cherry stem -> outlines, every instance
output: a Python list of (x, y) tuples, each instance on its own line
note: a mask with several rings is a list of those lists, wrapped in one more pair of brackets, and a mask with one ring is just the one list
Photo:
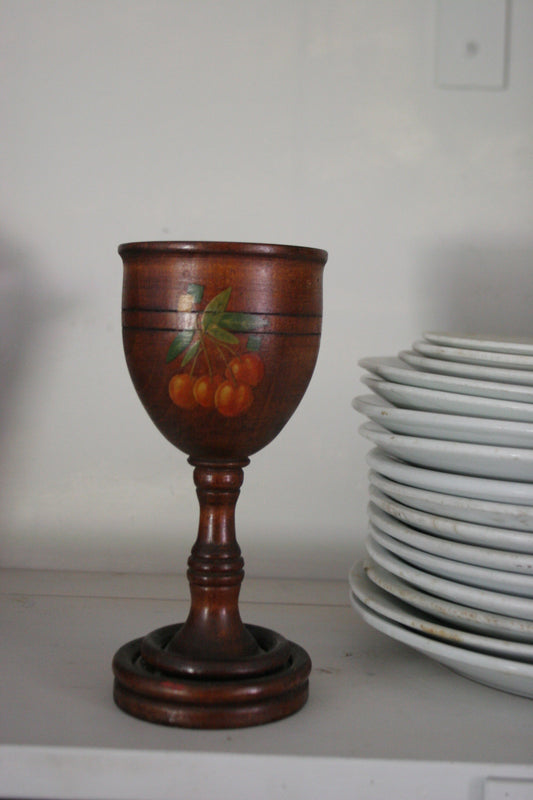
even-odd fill
[[(230, 352), (233, 357), (237, 354), (238, 350), (225, 342), (222, 342), (211, 335), (210, 337), (214, 342), (220, 352), (221, 356), (225, 361), (225, 357), (223, 353), (221, 348), (224, 347)], [(207, 332), (207, 335), (210, 335), (209, 332)]]
[[(231, 382), (234, 388), (237, 388), (238, 383), (232, 370), (229, 366), (229, 362), (226, 358), (220, 346), (217, 344), (218, 349), (221, 356), (224, 362), (226, 368), (225, 372), (228, 378)], [(235, 352), (229, 348), (233, 355), (235, 358)]]
[(210, 357), (204, 340), (204, 336), (202, 332), (200, 334), (200, 346), (204, 353), (207, 364), (209, 375), (211, 379), (213, 376), (213, 370)]

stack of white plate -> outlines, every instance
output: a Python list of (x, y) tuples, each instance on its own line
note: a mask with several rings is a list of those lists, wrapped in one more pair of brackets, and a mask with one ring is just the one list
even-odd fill
[(401, 351), (398, 358), (364, 358), (359, 364), (369, 372), (362, 380), (373, 393), (356, 397), (352, 405), (369, 419), (359, 430), (375, 446), (368, 455), (370, 491), (367, 557), (353, 566), (350, 576), (352, 606), (370, 625), (428, 655), (468, 677), (503, 690), (533, 698), (533, 342), (428, 333), (408, 351)]

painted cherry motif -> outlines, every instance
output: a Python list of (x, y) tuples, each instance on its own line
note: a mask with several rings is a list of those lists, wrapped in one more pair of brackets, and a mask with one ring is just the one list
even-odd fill
[(169, 394), (172, 401), (178, 406), (185, 409), (192, 409), (198, 404), (194, 396), (194, 382), (190, 375), (186, 373), (178, 373), (172, 377), (169, 383)]
[(199, 405), (210, 409), (215, 407), (215, 397), (218, 387), (222, 384), (223, 380), (221, 375), (210, 376), (209, 373), (201, 376), (194, 381), (193, 390), (194, 398)]
[[(252, 333), (265, 325), (264, 319), (258, 315), (240, 312), (227, 312), (232, 287), (228, 287), (213, 298), (199, 317), (197, 328), (181, 331), (172, 342), (167, 353), (167, 363), (181, 356), (181, 370), (170, 379), (168, 390), (170, 398), (175, 405), (186, 410), (192, 410), (198, 406), (208, 409), (214, 409), (224, 417), (235, 417), (245, 413), (253, 403), (254, 398), (253, 389), (259, 385), (265, 374), (264, 364), (257, 351), (259, 340)], [(191, 284), (187, 291), (191, 304), (200, 302), (203, 294), (203, 287), (197, 284)], [(250, 334), (244, 342), (235, 334)]]

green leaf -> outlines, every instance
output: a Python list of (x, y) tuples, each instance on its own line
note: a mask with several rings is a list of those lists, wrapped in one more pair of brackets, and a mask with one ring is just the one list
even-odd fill
[(208, 304), (205, 309), (204, 313), (219, 313), (225, 311), (231, 294), (232, 288), (228, 287), (213, 298)]
[(187, 364), (194, 358), (198, 351), (200, 347), (200, 341), (196, 341), (195, 343), (191, 345), (187, 352), (185, 354), (181, 366), (183, 367)]
[(261, 329), (267, 325), (268, 321), (262, 316), (254, 314), (237, 312), (224, 312), (218, 321), (220, 326), (232, 331), (244, 333)]
[(223, 343), (233, 345), (237, 345), (239, 342), (238, 338), (228, 331), (222, 328), (215, 324), (211, 324), (207, 330), (207, 334), (214, 339)]
[(194, 330), (184, 330), (177, 335), (171, 344), (167, 353), (166, 359), (166, 363), (168, 363), (174, 359), (184, 351), (190, 344), (194, 335)]
[(211, 325), (218, 325), (219, 320), (225, 311), (232, 291), (231, 287), (228, 287), (213, 298), (206, 307), (202, 316), (202, 329), (206, 332)]
[(197, 284), (189, 284), (187, 288), (187, 294), (192, 296), (196, 304), (200, 302), (202, 298), (204, 290), (204, 286)]
[(261, 336), (253, 335), (248, 337), (247, 343), (246, 350), (249, 351), (255, 352), (259, 350), (261, 345)]

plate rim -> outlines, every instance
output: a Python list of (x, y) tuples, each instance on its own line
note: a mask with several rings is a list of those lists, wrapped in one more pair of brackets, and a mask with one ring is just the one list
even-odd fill
[[(533, 387), (528, 385), (478, 379), (452, 375), (441, 372), (426, 371), (409, 364), (401, 357), (381, 356), (361, 358), (357, 364), (372, 374), (380, 377), (384, 375), (389, 381), (407, 385), (434, 388), (437, 383), (456, 393), (474, 396), (508, 399), (512, 398), (517, 402), (533, 402)], [(410, 351), (400, 351), (406, 354)]]
[[(521, 422), (533, 424), (533, 402), (500, 399), (500, 398), (448, 391), (387, 380), (376, 375), (362, 375), (361, 382), (373, 392), (384, 399), (396, 408), (463, 416), (470, 416), (479, 418)], [(465, 407), (471, 409), (468, 414), (464, 411)], [(401, 403), (409, 403), (409, 405), (398, 405)], [(523, 414), (528, 419), (520, 418)]]
[[(378, 417), (385, 419), (381, 426), (387, 429), (386, 420), (397, 421), (401, 424), (417, 426), (417, 420), (422, 420), (422, 424), (435, 428), (436, 432), (449, 429), (450, 435), (455, 427), (464, 436), (470, 430), (487, 437), (493, 435), (531, 437), (530, 444), (525, 444), (523, 448), (533, 448), (533, 422), (525, 422), (514, 420), (497, 419), (490, 417), (479, 417), (462, 414), (451, 414), (439, 411), (431, 411), (398, 407), (376, 394), (355, 395), (351, 402), (353, 408), (359, 413), (366, 415), (370, 420), (380, 424), (363, 408), (368, 407), (371, 413), (375, 411)], [(518, 445), (496, 445), (492, 446), (521, 447)], [(460, 440), (466, 443), (476, 443), (465, 440)], [(416, 436), (416, 434), (406, 434), (405, 435)], [(425, 437), (420, 432), (419, 437)]]
[[(495, 612), (477, 608), (468, 604), (434, 595), (422, 588), (414, 585), (385, 567), (376, 560), (367, 550), (366, 559), (370, 565), (367, 572), (369, 579), (376, 583), (380, 588), (394, 596), (409, 597), (408, 603), (438, 618), (443, 619), (467, 630), (484, 631), (490, 630), (492, 634), (499, 637), (503, 634), (514, 641), (522, 641), (533, 642), (533, 620), (520, 620)], [(382, 587), (379, 581), (388, 583), (390, 588)], [(370, 574), (370, 569), (376, 574), (374, 579)]]
[(433, 358), (439, 358), (456, 363), (484, 366), (492, 366), (500, 368), (531, 370), (533, 366), (533, 354), (521, 354), (470, 348), (465, 348), (448, 345), (439, 345), (422, 339), (415, 341), (412, 345), (412, 350), (419, 354)]
[[(408, 564), (437, 577), (441, 577), (462, 585), (504, 594), (511, 597), (526, 598), (533, 602), (533, 574), (511, 573), (505, 570), (472, 564), (432, 553), (413, 546), (385, 531), (371, 519), (370, 524), (370, 534), (373, 540), (390, 553)], [(522, 591), (517, 591), (517, 586), (523, 585)], [(509, 590), (504, 589), (507, 584)], [(474, 579), (469, 578), (473, 575)]]
[[(440, 619), (432, 617), (430, 613), (411, 606), (407, 602), (388, 592), (369, 578), (366, 569), (370, 564), (367, 559), (359, 559), (350, 567), (349, 582), (350, 589), (363, 604), (368, 605), (368, 598), (378, 606), (382, 607), (388, 603), (405, 621), (394, 619), (396, 623), (439, 641), (447, 643), (459, 642), (460, 646), (471, 649), (486, 648), (477, 651), (503, 657), (507, 655), (517, 659), (533, 658), (533, 642), (516, 641), (466, 630), (443, 623)], [(390, 619), (385, 609), (381, 611), (370, 606), (374, 611), (387, 619)], [(412, 621), (421, 626), (427, 626), (428, 630), (413, 625)], [(439, 632), (446, 632), (445, 637)]]
[[(381, 470), (386, 469), (390, 472), (402, 473), (409, 472), (409, 478), (403, 481), (395, 481), (412, 487), (443, 494), (462, 497), (466, 499), (478, 499), (490, 502), (487, 498), (502, 497), (506, 498), (495, 502), (524, 505), (533, 510), (533, 486), (527, 482), (491, 478), (479, 476), (462, 475), (458, 473), (451, 473), (408, 463), (385, 452), (382, 448), (375, 446), (367, 453), (366, 458), (367, 463), (371, 468), (387, 477)], [(440, 488), (430, 489), (430, 484), (435, 486), (440, 484)], [(522, 498), (522, 503), (514, 503), (517, 498)], [(375, 468), (373, 463), (377, 462), (379, 466)], [(523, 502), (526, 497), (529, 502)], [(435, 483), (435, 477), (439, 483)]]
[[(362, 604), (350, 593), (351, 605), (369, 625), (389, 637), (411, 647), (426, 656), (435, 659), (451, 670), (478, 683), (529, 698), (533, 697), (533, 669), (523, 669), (530, 666), (521, 661), (515, 661), (477, 652), (475, 660), (466, 656), (472, 651), (435, 641), (393, 624)], [(526, 692), (523, 688), (513, 685), (513, 677), (532, 682), (531, 688)], [(485, 680), (473, 671), (482, 672)]]
[[(533, 599), (514, 595), (506, 595), (501, 592), (471, 586), (425, 572), (424, 570), (406, 563), (398, 557), (388, 551), (369, 537), (366, 538), (365, 545), (368, 553), (375, 561), (393, 574), (397, 574), (394, 569), (403, 570), (408, 576), (411, 572), (410, 578), (399, 575), (404, 581), (444, 599), (455, 598), (466, 606), (513, 619), (524, 620), (533, 623)], [(390, 563), (388, 565), (380, 564), (380, 559)], [(383, 555), (380, 550), (384, 551)]]
[(455, 334), (447, 332), (429, 331), (424, 331), (421, 336), (429, 342), (445, 346), (454, 346), (461, 347), (465, 349), (482, 349), (491, 352), (512, 353), (528, 355), (533, 355), (533, 339), (520, 339), (519, 337), (507, 336), (490, 336), (482, 334)]
[(359, 428), (360, 435), (382, 448), (396, 455), (400, 459), (418, 466), (436, 470), (435, 458), (446, 459), (447, 463), (443, 464), (445, 471), (458, 475), (465, 474), (476, 478), (483, 477), (499, 480), (528, 483), (533, 482), (533, 448), (521, 448), (430, 438), (419, 436), (412, 436), (392, 432), (374, 422), (365, 422)]
[[(427, 537), (440, 539), (444, 542), (480, 549), (526, 557), (533, 561), (533, 530), (526, 531), (483, 524), (437, 514), (403, 504), (395, 498), (390, 496), (374, 482), (373, 475), (369, 482), (369, 502), (374, 504), (394, 520)], [(524, 550), (508, 548), (509, 540), (517, 545), (524, 540), (523, 546), (531, 548)], [(500, 541), (508, 547), (497, 547), (493, 544), (482, 544), (488, 541)], [(388, 511), (391, 507), (395, 511)]]
[(422, 355), (412, 351), (404, 350), (400, 352), (399, 357), (411, 366), (419, 367), (422, 371), (426, 370), (432, 372), (457, 377), (484, 380), (491, 382), (500, 382), (521, 385), (533, 388), (533, 374), (530, 370), (510, 369), (503, 367), (470, 364), (445, 360)]

